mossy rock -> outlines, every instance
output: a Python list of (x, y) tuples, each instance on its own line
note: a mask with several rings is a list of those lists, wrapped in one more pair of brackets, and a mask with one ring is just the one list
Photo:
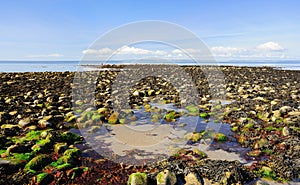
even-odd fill
[(270, 167), (263, 166), (260, 171), (261, 175), (265, 178), (275, 180), (277, 179), (276, 174)]
[(118, 117), (118, 113), (114, 112), (116, 113), (111, 114), (109, 118), (108, 119), (108, 123), (111, 124), (115, 124), (119, 123)]
[(205, 112), (201, 113), (200, 112), (199, 116), (204, 119), (208, 119), (209, 118), (209, 114)]
[(136, 172), (137, 173), (132, 173), (129, 177), (127, 184), (130, 185), (144, 185), (148, 183), (147, 179), (147, 175), (146, 173)]
[(158, 173), (158, 174), (156, 178), (157, 181), (157, 185), (175, 185), (177, 181), (176, 176), (174, 173), (168, 170), (164, 170), (164, 171)]
[(79, 161), (78, 160), (78, 159), (81, 155), (81, 151), (79, 149), (75, 148), (69, 148), (71, 149), (67, 149), (64, 153), (62, 157), (58, 159), (65, 163), (69, 163), (73, 164)]
[(64, 152), (68, 147), (67, 143), (66, 142), (64, 143), (56, 143), (54, 146), (54, 151), (56, 154), (60, 154)]
[(35, 176), (35, 180), (36, 184), (40, 185), (44, 185), (49, 184), (54, 180), (54, 178), (52, 174), (44, 173), (45, 172), (41, 173)]
[(13, 136), (17, 134), (17, 132), (21, 131), (20, 130), (20, 127), (17, 125), (9, 124), (5, 124), (1, 126), (1, 129), (4, 135), (9, 136)]
[(26, 171), (33, 170), (38, 171), (45, 167), (46, 166), (50, 163), (52, 162), (52, 160), (50, 156), (48, 155), (39, 155), (37, 156), (32, 159), (25, 165), (24, 170), (24, 171), (28, 172)]
[(67, 171), (67, 176), (71, 179), (73, 180), (77, 177), (81, 176), (82, 174), (83, 173), (87, 171), (88, 171), (88, 167), (77, 167), (73, 168), (71, 170)]
[(201, 140), (203, 136), (203, 133), (195, 132), (191, 133), (189, 133), (186, 135), (184, 137), (189, 140), (193, 142), (197, 142)]
[(244, 128), (249, 129), (254, 127), (254, 123), (246, 123), (248, 124), (244, 125)]
[(198, 149), (193, 149), (192, 151), (193, 155), (197, 155), (198, 156), (202, 159), (202, 158), (206, 158), (207, 156), (207, 154), (205, 152), (201, 151)]
[(214, 137), (214, 140), (219, 142), (223, 142), (227, 141), (227, 136), (225, 134), (221, 133), (216, 133)]
[(60, 136), (60, 142), (66, 142), (70, 144), (74, 144), (72, 143), (76, 142), (82, 141), (83, 138), (79, 135), (69, 131), (65, 131), (67, 132), (63, 132)]
[(189, 105), (185, 107), (186, 110), (191, 113), (198, 113), (199, 112), (199, 108), (197, 106), (193, 105)]
[(234, 126), (236, 127), (232, 127), (231, 130), (233, 132), (237, 132), (239, 128), (238, 126)]
[(37, 141), (35, 145), (31, 147), (33, 148), (31, 148), (34, 152), (41, 153), (45, 153), (51, 151), (50, 148), (51, 150), (53, 142), (48, 138), (44, 139), (42, 139)]
[(168, 122), (175, 122), (176, 121), (175, 116), (173, 113), (169, 113), (165, 115), (164, 119)]
[(69, 169), (73, 167), (73, 165), (69, 163), (65, 163), (63, 164), (55, 166), (57, 167), (55, 168), (59, 171), (63, 171)]

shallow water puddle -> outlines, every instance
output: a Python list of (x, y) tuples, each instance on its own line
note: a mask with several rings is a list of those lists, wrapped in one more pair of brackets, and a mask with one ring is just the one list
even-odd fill
[[(196, 115), (190, 115), (186, 109), (176, 107), (172, 104), (149, 103), (151, 108), (142, 107), (138, 109), (133, 109), (133, 114), (136, 119), (125, 124), (110, 125), (108, 124), (103, 125), (100, 130), (93, 133), (88, 132), (89, 128), (79, 130), (86, 139), (90, 146), (101, 155), (110, 158), (113, 156), (116, 161), (121, 161), (125, 160), (134, 161), (145, 160), (154, 161), (162, 159), (174, 154), (181, 148), (192, 149), (196, 148), (207, 153), (209, 158), (221, 160), (238, 160), (243, 163), (247, 163), (252, 161), (247, 161), (244, 157), (249, 150), (250, 149), (241, 147), (234, 137), (228, 124), (215, 123), (209, 119), (208, 122)], [(224, 134), (228, 137), (228, 141), (222, 143), (213, 141), (213, 138), (208, 138), (200, 140), (200, 142), (190, 143), (185, 136), (189, 133), (196, 131), (199, 132), (204, 130), (209, 130), (216, 133), (219, 132)], [(179, 112), (182, 115), (171, 122), (167, 122), (164, 118), (169, 111)], [(228, 104), (228, 101), (221, 101), (222, 104)], [(157, 119), (153, 120), (153, 116), (158, 114)]]

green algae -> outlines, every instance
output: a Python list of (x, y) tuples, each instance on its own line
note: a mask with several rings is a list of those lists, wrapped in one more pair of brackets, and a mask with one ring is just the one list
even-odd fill
[(44, 167), (48, 165), (52, 160), (50, 156), (46, 155), (39, 155), (37, 156), (32, 159), (25, 165), (24, 170), (25, 172), (31, 170), (39, 171), (40, 170)]
[(147, 184), (147, 175), (146, 173), (136, 172), (137, 173), (132, 173), (129, 177), (127, 184), (130, 185), (132, 184), (133, 178), (136, 185), (137, 184)]
[(227, 141), (227, 136), (225, 134), (221, 133), (217, 133), (216, 135), (215, 133), (214, 139), (219, 142), (223, 142)]
[(199, 116), (204, 119), (207, 119), (209, 116), (209, 114), (204, 112), (205, 113), (200, 113)]

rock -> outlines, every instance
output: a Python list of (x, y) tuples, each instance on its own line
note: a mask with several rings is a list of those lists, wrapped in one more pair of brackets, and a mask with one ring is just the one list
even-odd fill
[(30, 125), (31, 121), (30, 122), (30, 118), (23, 118), (25, 119), (21, 119), (18, 123), (19, 126), (23, 128)]
[(78, 159), (81, 155), (81, 151), (79, 149), (75, 148), (69, 148), (71, 149), (67, 149), (64, 153), (62, 157), (60, 158), (64, 163), (68, 163), (73, 164), (79, 161), (78, 160)]
[(10, 174), (14, 173), (18, 170), (19, 166), (15, 161), (3, 159), (0, 159), (0, 174)]
[(263, 180), (259, 180), (255, 182), (254, 185), (268, 185), (270, 184)]
[(203, 159), (201, 158), (206, 158), (207, 156), (208, 155), (204, 152), (199, 150), (199, 149), (196, 148), (192, 150), (193, 155), (197, 155), (199, 157), (197, 158)]
[(0, 112), (0, 125), (7, 123), (7, 122), (11, 117), (11, 115), (5, 112)]
[[(92, 126), (91, 127), (87, 132), (90, 133), (94, 133), (100, 130), (101, 128), (101, 126), (96, 125), (94, 125)], [(120, 121), (121, 123), (121, 120)]]
[(52, 123), (51, 123), (44, 119), (40, 120), (38, 122), (39, 127), (42, 128), (48, 128), (52, 127)]
[(152, 89), (147, 92), (148, 94), (148, 96), (152, 96), (155, 95), (155, 90)]
[(51, 156), (47, 155), (39, 155), (37, 156), (32, 159), (25, 165), (24, 170), (26, 172), (31, 171), (29, 170), (33, 170), (37, 171), (40, 170), (46, 166), (51, 162)]
[(42, 139), (37, 141), (36, 144), (31, 147), (31, 149), (35, 152), (43, 152), (43, 153), (48, 151), (50, 147), (51, 148), (52, 148), (52, 144), (53, 144), (51, 140), (48, 138), (44, 139)]
[(168, 170), (165, 170), (159, 173), (158, 174), (156, 178), (157, 182), (157, 185), (175, 185), (177, 181), (176, 176), (174, 173)]
[(291, 116), (300, 116), (300, 111), (292, 111), (294, 112), (289, 112), (288, 115)]
[(257, 157), (261, 155), (262, 154), (261, 150), (253, 150), (249, 152), (248, 151), (247, 155), (253, 157)]
[(81, 174), (82, 176), (82, 173), (88, 170), (88, 167), (74, 167), (76, 168), (72, 168), (72, 169), (67, 171), (67, 176), (72, 180), (76, 179), (75, 178), (80, 176)]
[(11, 145), (11, 146), (6, 149), (8, 150), (6, 150), (8, 154), (11, 153), (24, 153), (29, 151), (31, 149), (29, 148), (24, 145), (18, 144), (14, 144), (16, 145)]
[(130, 185), (147, 185), (148, 181), (147, 178), (147, 174), (145, 173), (135, 172), (137, 173), (132, 173), (129, 177), (127, 184)]
[(67, 143), (56, 143), (54, 146), (54, 151), (56, 154), (60, 154), (64, 152), (68, 147)]
[(111, 124), (117, 124), (119, 122), (118, 119), (118, 113), (114, 112), (116, 113), (111, 114), (109, 118), (108, 119), (108, 123)]
[(134, 91), (132, 95), (135, 96), (139, 96), (139, 92), (137, 91), (138, 90)]
[(205, 119), (209, 118), (209, 114), (204, 112), (205, 113), (200, 113), (199, 115), (201, 118)]
[(54, 179), (53, 175), (48, 173), (42, 172), (44, 173), (41, 173), (35, 176), (34, 178), (34, 182), (38, 185), (46, 185), (51, 183)]
[(223, 142), (227, 141), (227, 136), (225, 134), (221, 133), (216, 133), (214, 137), (214, 140), (219, 142)]
[(282, 130), (282, 135), (284, 136), (288, 136), (290, 133), (290, 129), (288, 127), (284, 127)]
[(185, 179), (186, 182), (185, 185), (200, 185), (204, 184), (202, 183), (203, 181), (200, 176), (196, 173), (190, 173), (186, 175), (184, 179)]
[(292, 108), (289, 106), (284, 106), (279, 109), (279, 110), (281, 114), (286, 114), (291, 111)]
[(5, 124), (1, 126), (1, 130), (3, 131), (4, 135), (8, 136), (12, 136), (16, 135), (17, 132), (20, 131), (20, 127), (17, 125), (9, 124)]

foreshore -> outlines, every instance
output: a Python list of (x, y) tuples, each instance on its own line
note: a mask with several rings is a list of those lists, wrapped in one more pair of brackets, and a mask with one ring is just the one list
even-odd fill
[[(137, 66), (133, 68), (129, 66), (113, 66), (107, 65), (100, 71), (94, 71), (91, 76), (88, 72), (39, 72), (17, 73), (0, 73), (0, 184), (126, 184), (129, 180), (129, 175), (136, 172), (140, 172), (147, 175), (148, 183), (155, 183), (155, 179), (158, 173), (167, 169), (175, 174), (178, 183), (186, 181), (184, 172), (197, 173), (199, 181), (223, 184), (243, 184), (252, 183), (261, 178), (283, 183), (292, 182), (300, 182), (300, 71), (275, 69), (270, 67), (198, 66), (184, 66), (176, 68), (169, 66)], [(183, 108), (193, 104), (202, 120), (214, 119), (221, 124), (230, 124), (235, 139), (242, 147), (248, 147), (250, 151), (246, 154), (247, 160), (254, 161), (249, 167), (237, 161), (211, 160), (203, 153), (192, 151), (182, 151), (171, 157), (161, 165), (157, 164), (137, 166), (116, 163), (101, 156), (87, 146), (83, 137), (71, 131), (82, 127), (91, 127), (91, 132), (97, 130), (100, 123), (114, 125), (125, 124), (116, 110), (117, 106), (128, 106), (128, 109), (146, 107), (157, 98), (165, 104), (173, 104), (179, 106), (184, 102)], [(227, 100), (233, 102), (229, 104), (215, 104), (211, 101)], [(92, 104), (84, 98), (90, 98), (87, 93), (94, 93)], [(170, 122), (183, 115), (173, 114)], [(201, 138), (196, 139), (192, 137), (191, 142), (196, 144)], [(122, 69), (128, 69), (128, 73), (122, 73)], [(168, 122), (169, 117), (165, 115), (164, 119)], [(113, 104), (116, 97), (118, 103)], [(121, 96), (124, 90), (125, 95)]]

